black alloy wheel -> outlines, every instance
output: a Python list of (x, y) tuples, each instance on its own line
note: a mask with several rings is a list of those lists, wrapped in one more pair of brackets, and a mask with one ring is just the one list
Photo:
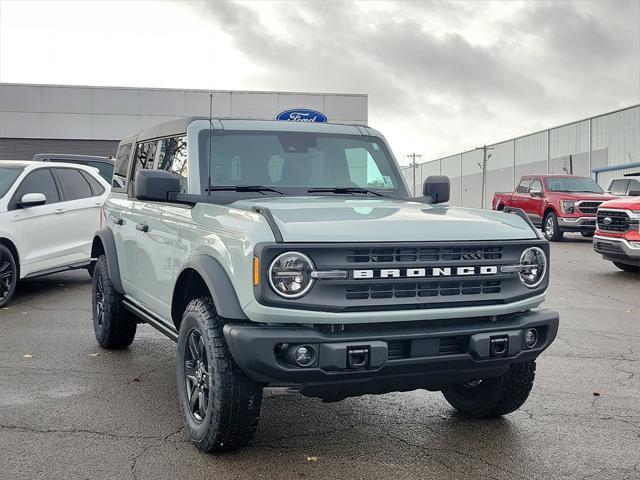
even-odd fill
[(194, 329), (189, 334), (184, 357), (185, 379), (184, 385), (185, 391), (185, 396), (188, 400), (190, 413), (196, 422), (201, 423), (205, 418), (209, 401), (209, 391), (211, 387), (211, 373), (209, 369), (206, 346), (202, 337), (199, 331)]
[(17, 269), (14, 257), (9, 249), (5, 245), (0, 245), (0, 307), (6, 305), (13, 296), (17, 281)]
[(94, 292), (95, 302), (95, 314), (96, 320), (100, 329), (104, 328), (105, 302), (105, 293), (104, 280), (101, 275), (96, 278), (95, 294)]

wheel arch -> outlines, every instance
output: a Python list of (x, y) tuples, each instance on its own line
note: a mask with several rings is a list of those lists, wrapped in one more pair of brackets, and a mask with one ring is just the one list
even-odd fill
[(9, 249), (13, 256), (16, 263), (17, 273), (17, 278), (20, 279), (20, 255), (17, 247), (13, 241), (6, 237), (0, 237), (0, 243)]
[(191, 300), (204, 296), (210, 296), (219, 315), (224, 318), (239, 320), (248, 320), (240, 305), (236, 292), (227, 273), (219, 262), (211, 256), (204, 254), (197, 254), (186, 262), (178, 276), (173, 291), (171, 306), (171, 314), (176, 330), (179, 330), (184, 310)]
[(113, 287), (118, 293), (123, 294), (125, 293), (121, 282), (118, 259), (114, 236), (110, 229), (107, 228), (97, 231), (92, 242), (91, 255), (92, 259), (104, 254), (107, 260), (109, 275)]
[(558, 213), (554, 207), (550, 205), (547, 205), (544, 210), (542, 218), (543, 221), (549, 213), (553, 213), (557, 215), (555, 216), (558, 216)]

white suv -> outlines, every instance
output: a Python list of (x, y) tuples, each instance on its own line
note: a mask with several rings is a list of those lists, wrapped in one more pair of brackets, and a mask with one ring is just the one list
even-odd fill
[(110, 186), (99, 174), (97, 169), (80, 165), (23, 161), (1, 161), (0, 166), (0, 306), (6, 305), (12, 297), (18, 280), (76, 268), (87, 268), (91, 274), (93, 267), (91, 249), (94, 232), (103, 226), (101, 208), (109, 194)]

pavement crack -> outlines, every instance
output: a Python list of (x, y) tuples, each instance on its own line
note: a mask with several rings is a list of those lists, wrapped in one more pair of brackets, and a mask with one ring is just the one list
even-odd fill
[(39, 429), (31, 427), (12, 425), (0, 425), (0, 429), (18, 431), (30, 433), (53, 434), (70, 434), (95, 435), (109, 438), (120, 439), (149, 440), (163, 440), (163, 437), (148, 435), (138, 435), (122, 434), (99, 431), (100, 430), (80, 429), (73, 428), (65, 429)]

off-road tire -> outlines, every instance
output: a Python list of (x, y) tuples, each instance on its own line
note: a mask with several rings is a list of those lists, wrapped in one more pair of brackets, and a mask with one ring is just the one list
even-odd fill
[(543, 220), (542, 229), (544, 235), (547, 240), (552, 241), (561, 241), (563, 237), (563, 232), (560, 230), (556, 213), (554, 212), (550, 212), (545, 215)]
[(0, 244), (0, 282), (3, 282), (0, 286), (0, 308), (7, 304), (13, 297), (16, 288), (18, 277), (18, 270), (15, 258), (10, 250), (4, 245)]
[(94, 330), (96, 338), (101, 347), (108, 349), (122, 349), (127, 347), (134, 341), (137, 325), (137, 320), (130, 312), (125, 309), (122, 303), (123, 296), (114, 290), (109, 274), (106, 256), (102, 255), (96, 260), (92, 284), (92, 311)]
[[(218, 316), (212, 300), (208, 298), (199, 298), (190, 302), (184, 311), (179, 332), (177, 358), (177, 381), (179, 401), (182, 415), (190, 436), (199, 449), (206, 452), (220, 452), (241, 448), (251, 441), (257, 429), (262, 401), (262, 384), (255, 382), (245, 375), (235, 363), (226, 344), (223, 332), (224, 320)], [(203, 381), (209, 388), (203, 392), (205, 406), (203, 409), (204, 415), (201, 419), (197, 419), (189, 402), (190, 392), (194, 392), (193, 375), (187, 381), (187, 369), (195, 367), (194, 361), (189, 359), (193, 355), (188, 351), (191, 335), (202, 341), (203, 347), (199, 357), (207, 364), (202, 368), (207, 371), (208, 379)]]
[(477, 386), (457, 385), (442, 390), (443, 395), (448, 402), (463, 415), (475, 418), (487, 418), (496, 417), (508, 414), (520, 408), (526, 401), (532, 388), (535, 375), (535, 361), (512, 364), (509, 371), (501, 377), (483, 380)]
[(595, 234), (595, 232), (593, 231), (582, 231), (581, 234), (583, 237), (588, 238), (592, 238)]
[(626, 272), (635, 273), (639, 273), (640, 271), (640, 267), (635, 265), (626, 264), (617, 262), (613, 262), (616, 267)]

